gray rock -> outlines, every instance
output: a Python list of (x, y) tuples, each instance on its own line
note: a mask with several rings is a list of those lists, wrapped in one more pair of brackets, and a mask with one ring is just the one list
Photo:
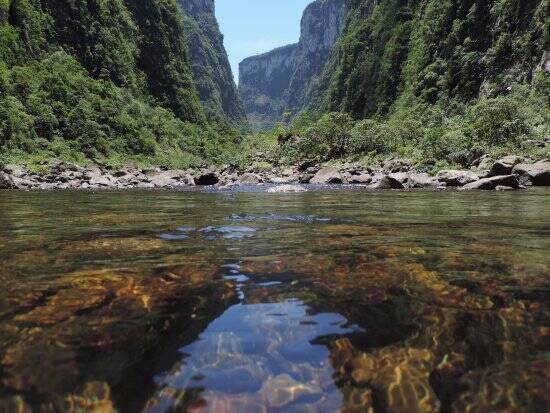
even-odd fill
[(511, 156), (507, 156), (496, 161), (492, 166), (489, 175), (491, 177), (507, 175), (511, 174), (514, 167), (521, 162), (521, 158), (512, 154)]
[(443, 170), (438, 173), (436, 177), (439, 182), (444, 182), (447, 186), (452, 187), (460, 187), (475, 181), (479, 180), (479, 175), (474, 172), (470, 171), (456, 170)]
[(489, 171), (494, 163), (494, 159), (493, 159), (487, 155), (484, 155), (478, 159), (476, 161), (475, 160), (471, 166), (478, 170), (483, 171)]
[(411, 173), (408, 177), (407, 187), (412, 188), (438, 188), (442, 186), (439, 181), (433, 177), (425, 173)]
[[(289, 184), (295, 182), (299, 182), (301, 177), (297, 176), (281, 177), (276, 176), (272, 176), (265, 179), (266, 183), (267, 182), (278, 184)], [(310, 180), (312, 176), (314, 175), (310, 175)]]
[(157, 188), (167, 188), (172, 187), (175, 182), (174, 178), (178, 178), (173, 173), (168, 171), (169, 172), (159, 172), (152, 174), (148, 175), (149, 180), (152, 185)]
[(252, 173), (245, 173), (239, 177), (239, 183), (245, 185), (256, 185), (262, 182), (262, 180), (256, 174)]
[(389, 176), (402, 184), (406, 188), (436, 188), (440, 186), (439, 181), (425, 173), (403, 172), (397, 172), (399, 173), (390, 174)]
[(550, 160), (543, 160), (532, 164), (517, 164), (513, 169), (512, 173), (519, 176), (520, 183), (525, 185), (544, 186), (550, 186)]
[(370, 184), (372, 181), (372, 176), (368, 174), (361, 174), (359, 175), (353, 175), (348, 179), (348, 183), (353, 184)]
[(6, 173), (2, 172), (0, 172), (0, 189), (11, 189), (15, 188), (15, 185), (12, 177)]
[(507, 186), (506, 186), (499, 185), (495, 187), (496, 192), (497, 191), (514, 191), (515, 189), (515, 188)]
[(309, 183), (316, 184), (340, 184), (344, 182), (343, 178), (339, 170), (333, 167), (324, 167), (315, 174)]
[(310, 183), (312, 179), (314, 176), (314, 174), (309, 173), (305, 173), (299, 176), (299, 183), (305, 184)]
[(15, 177), (22, 177), (26, 176), (29, 172), (23, 167), (18, 165), (13, 165), (9, 164), (0, 169), (2, 170), (8, 174)]
[(516, 175), (507, 175), (503, 176), (500, 176), (485, 178), (468, 184), (462, 187), (462, 189), (467, 190), (493, 190), (499, 186), (503, 186), (510, 187), (515, 189), (519, 189), (520, 185), (518, 179)]
[(393, 177), (386, 175), (387, 176), (375, 177), (374, 179), (374, 183), (368, 187), (371, 189), (385, 190), (390, 189), (404, 189), (404, 185), (399, 181)]
[(91, 177), (90, 178), (88, 182), (90, 186), (97, 187), (108, 187), (112, 186), (112, 181), (107, 176), (103, 175), (95, 175)]

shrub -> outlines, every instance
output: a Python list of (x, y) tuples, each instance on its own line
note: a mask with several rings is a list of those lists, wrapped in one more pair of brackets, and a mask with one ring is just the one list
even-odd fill
[(350, 153), (351, 139), (351, 132), (354, 122), (350, 115), (336, 112), (324, 115), (313, 125), (306, 130), (303, 140), (300, 145), (300, 149), (305, 153), (321, 159), (329, 159), (341, 157)]
[(359, 121), (351, 130), (350, 135), (351, 139), (349, 149), (352, 154), (370, 153), (373, 152), (378, 154), (381, 153), (387, 153), (391, 146), (387, 139), (384, 132), (384, 128), (381, 123), (371, 119)]
[(493, 99), (483, 99), (468, 109), (467, 119), (472, 137), (474, 141), (486, 146), (491, 147), (508, 145), (519, 146), (521, 142), (522, 136), (529, 135), (531, 131), (527, 121), (518, 103), (511, 98), (505, 96), (501, 96)]

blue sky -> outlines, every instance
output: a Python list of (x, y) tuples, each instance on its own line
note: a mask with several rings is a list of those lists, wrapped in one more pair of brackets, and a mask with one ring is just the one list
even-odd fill
[(296, 42), (299, 38), (300, 20), (304, 9), (313, 0), (216, 0), (216, 14), (221, 30), (224, 35), (224, 42), (228, 54), (235, 78), (238, 78), (238, 65), (240, 61), (247, 57), (268, 51), (277, 47)]

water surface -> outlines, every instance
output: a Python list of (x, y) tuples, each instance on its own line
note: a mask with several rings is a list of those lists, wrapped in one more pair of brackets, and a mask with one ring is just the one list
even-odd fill
[(227, 192), (223, 193), (179, 192), (0, 192), (0, 411), (245, 412), (530, 412), (545, 411), (550, 402), (549, 312), (550, 260), (550, 191), (542, 189), (512, 193), (468, 192), (382, 192), (322, 189), (303, 193)]

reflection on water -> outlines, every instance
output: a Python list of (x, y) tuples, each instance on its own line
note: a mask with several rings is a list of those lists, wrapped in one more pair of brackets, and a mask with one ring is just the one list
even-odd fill
[(288, 299), (277, 303), (241, 304), (232, 306), (221, 316), (210, 324), (197, 341), (180, 349), (182, 360), (174, 369), (156, 377), (155, 381), (162, 389), (148, 410), (152, 412), (164, 412), (175, 406), (181, 407), (204, 406), (204, 411), (256, 411), (268, 408), (272, 410), (308, 407), (319, 412), (335, 412), (342, 404), (342, 396), (333, 380), (334, 369), (329, 362), (329, 351), (325, 346), (315, 343), (316, 339), (330, 335), (334, 338), (359, 330), (354, 326), (347, 326), (347, 320), (340, 315), (332, 313), (308, 314), (308, 308), (302, 301)]
[(544, 411), (550, 403), (549, 315), (550, 257), (550, 193), (546, 189), (517, 193), (467, 193), (324, 191), (293, 194), (128, 192), (122, 193), (0, 193), (0, 412), (110, 412), (114, 411), (181, 412), (533, 412)]

